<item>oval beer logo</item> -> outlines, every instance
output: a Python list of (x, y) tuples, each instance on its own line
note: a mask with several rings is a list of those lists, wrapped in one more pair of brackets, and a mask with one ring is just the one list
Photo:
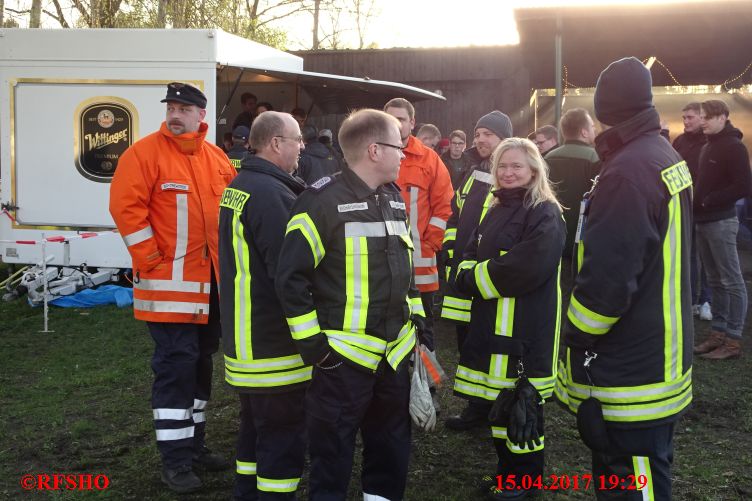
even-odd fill
[(76, 120), (77, 124), (76, 137), (76, 167), (81, 174), (88, 179), (98, 182), (110, 182), (116, 169), (119, 158), (135, 140), (134, 125), (135, 107), (123, 98), (103, 97), (87, 100), (78, 107)]

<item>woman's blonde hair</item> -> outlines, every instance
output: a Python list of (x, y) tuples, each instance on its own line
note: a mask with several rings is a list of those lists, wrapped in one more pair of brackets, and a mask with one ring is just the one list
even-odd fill
[[(549, 167), (534, 144), (530, 139), (513, 137), (503, 140), (495, 149), (491, 158), (491, 173), (494, 183), (494, 190), (500, 188), (497, 176), (497, 171), (504, 153), (509, 150), (516, 149), (524, 152), (528, 163), (533, 173), (532, 179), (525, 197), (524, 203), (527, 208), (534, 207), (543, 202), (548, 201), (554, 204), (562, 211), (562, 207), (557, 199), (548, 177)], [(494, 197), (494, 204), (498, 203), (498, 198)]]

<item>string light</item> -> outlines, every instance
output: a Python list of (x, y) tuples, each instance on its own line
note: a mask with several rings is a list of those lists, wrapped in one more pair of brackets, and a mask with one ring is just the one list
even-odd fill
[(727, 84), (731, 83), (743, 77), (752, 66), (752, 61), (750, 61), (750, 62), (747, 66), (739, 75), (732, 79), (728, 79), (724, 81), (723, 86), (725, 90), (729, 91), (732, 90), (728, 88)]

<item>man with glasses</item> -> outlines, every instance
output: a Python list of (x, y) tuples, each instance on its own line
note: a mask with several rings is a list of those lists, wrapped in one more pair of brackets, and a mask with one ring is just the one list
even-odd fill
[(244, 158), (238, 175), (225, 190), (220, 204), (219, 247), (223, 343), (225, 359), (225, 380), (238, 391), (241, 409), (236, 461), (235, 500), (278, 499), (293, 499), (303, 470), (305, 449), (304, 406), (305, 389), (311, 377), (311, 367), (303, 362), (294, 344), (274, 288), (274, 278), (287, 222), (295, 199), (306, 187), (291, 175), (297, 165), (297, 156), (303, 147), (298, 123), (290, 114), (268, 111), (258, 116), (252, 124), (249, 140), (256, 153)]
[(441, 155), (441, 159), (444, 163), (450, 175), (453, 191), (458, 188), (462, 180), (472, 166), (473, 162), (470, 156), (465, 153), (466, 145), (466, 135), (464, 131), (460, 130), (453, 130), (449, 137), (450, 146), (448, 151)]
[(558, 147), (558, 132), (555, 126), (549, 125), (545, 125), (535, 130), (533, 141), (536, 145), (540, 153), (544, 156), (551, 150)]
[(397, 183), (401, 190), (410, 220), (410, 226), (414, 252), (415, 284), (420, 291), (426, 316), (425, 326), (421, 326), (420, 341), (431, 351), (435, 350), (433, 335), (433, 296), (439, 288), (439, 281), (436, 254), (441, 248), (447, 221), (451, 213), (451, 200), (453, 192), (448, 172), (435, 151), (418, 140), (411, 132), (415, 125), (415, 110), (410, 102), (402, 98), (395, 98), (386, 103), (384, 111), (398, 120), (400, 124), (400, 136), (404, 157), (401, 163)]
[(411, 248), (405, 204), (395, 183), (403, 157), (399, 122), (382, 111), (366, 109), (352, 113), (343, 123), (338, 136), (347, 162), (341, 173), (321, 178), (300, 196), (293, 207), (277, 268), (275, 286), (292, 334), (304, 362), (314, 366), (312, 380), (306, 396), (307, 429), (311, 462), (309, 489), (311, 500), (347, 500), (357, 434), (360, 430), (363, 446), (362, 487), (365, 499), (402, 500), (405, 489), (410, 449), (411, 426), (408, 407), (410, 390), (408, 359), (415, 345), (415, 330), (410, 317), (423, 314), (418, 292), (412, 287)]
[(133, 260), (134, 316), (146, 322), (154, 342), (152, 404), (158, 450), (162, 457), (162, 481), (172, 490), (180, 493), (196, 491), (202, 483), (193, 470), (194, 465), (210, 470), (224, 469), (229, 465), (222, 457), (209, 451), (204, 442), (207, 400), (211, 397), (212, 355), (217, 351), (220, 337), (219, 308), (216, 279), (218, 267), (218, 226), (220, 197), (224, 188), (235, 177), (236, 171), (222, 150), (206, 140), (208, 126), (205, 121), (207, 99), (200, 90), (188, 84), (176, 82), (167, 85), (166, 118), (159, 130), (136, 142), (122, 156), (110, 187), (110, 212)]
[(752, 195), (752, 175), (750, 168), (748, 151), (741, 141), (742, 133), (732, 125), (729, 119), (730, 110), (722, 100), (709, 100), (701, 104), (701, 127), (709, 142), (701, 149), (694, 202), (695, 229), (698, 249), (712, 293), (713, 314), (710, 337), (693, 350), (704, 359), (719, 360), (741, 357), (741, 340), (747, 308), (747, 294), (745, 282), (741, 272), (736, 242), (739, 223), (735, 209), (736, 200)]

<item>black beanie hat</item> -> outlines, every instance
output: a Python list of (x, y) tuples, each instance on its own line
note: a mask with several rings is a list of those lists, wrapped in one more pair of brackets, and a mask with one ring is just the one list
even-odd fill
[(596, 117), (601, 123), (612, 126), (628, 120), (640, 112), (653, 107), (652, 96), (652, 80), (650, 71), (644, 64), (634, 57), (627, 57), (611, 63), (600, 75), (597, 82), (594, 98), (594, 108)]
[(494, 110), (479, 119), (475, 127), (476, 131), (480, 126), (488, 129), (498, 136), (501, 140), (513, 137), (513, 130), (511, 122), (507, 115), (497, 110)]

